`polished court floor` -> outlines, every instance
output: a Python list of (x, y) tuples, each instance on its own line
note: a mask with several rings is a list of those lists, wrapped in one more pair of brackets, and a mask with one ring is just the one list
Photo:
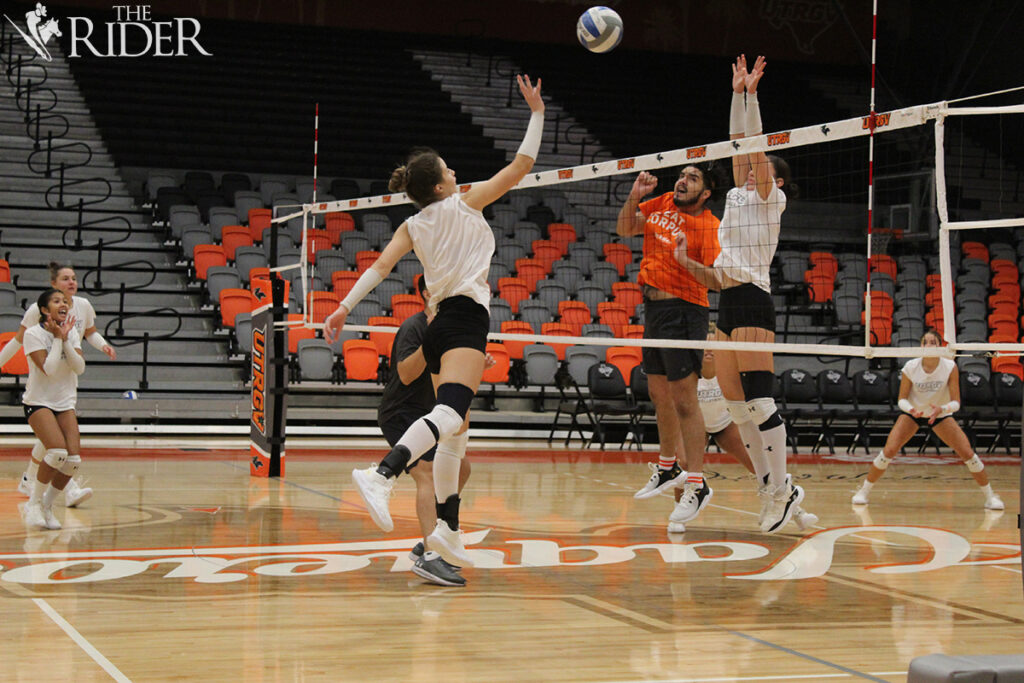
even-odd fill
[(706, 469), (715, 493), (710, 505), (683, 535), (666, 533), (670, 497), (635, 502), (631, 493), (646, 480), (649, 453), (471, 448), (472, 475), (464, 495), (463, 525), (477, 561), (464, 588), (433, 587), (411, 573), (407, 552), (417, 540), (412, 479), (403, 478), (391, 503), (396, 529), (388, 535), (375, 528), (350, 484), (349, 471), (379, 458), (381, 450), (344, 443), (306, 450), (292, 442), (284, 479), (250, 479), (246, 450), (240, 447), (149, 448), (144, 442), (86, 447), (83, 470), (97, 494), (77, 510), (57, 509), (63, 531), (25, 530), (15, 486), (29, 448), (5, 447), (0, 462), (0, 681), (364, 681), (762, 681), (905, 680), (910, 659), (929, 653), (1024, 654), (1024, 605), (1017, 524), (1019, 459), (990, 457), (988, 471), (1008, 507), (1002, 514), (983, 511), (983, 497), (964, 468), (947, 456), (895, 464), (873, 492), (870, 506), (858, 511), (848, 502), (867, 464), (812, 457), (790, 468), (808, 492), (804, 507), (820, 516), (818, 528), (769, 536), (757, 532), (754, 482), (737, 466), (714, 457)]

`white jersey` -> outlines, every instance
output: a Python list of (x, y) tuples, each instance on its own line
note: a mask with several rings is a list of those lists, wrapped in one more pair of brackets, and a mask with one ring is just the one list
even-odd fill
[[(25, 391), (22, 398), (24, 404), (32, 406), (43, 406), (57, 412), (75, 409), (78, 381), (78, 377), (66, 363), (62, 362), (55, 373), (49, 375), (37, 366), (32, 360), (28, 359), (29, 372)], [(53, 345), (55, 337), (41, 326), (37, 324), (26, 330), (23, 342), (24, 353), (28, 356), (35, 351), (43, 350), (48, 354)], [(62, 357), (66, 358), (67, 353), (78, 353), (72, 349), (81, 349), (81, 340), (76, 330), (72, 328), (64, 345)]]
[(720, 223), (718, 235), (721, 250), (713, 265), (724, 275), (739, 283), (752, 283), (770, 294), (769, 268), (778, 245), (781, 215), (786, 207), (786, 195), (775, 185), (767, 199), (762, 199), (756, 190), (748, 190), (744, 187), (733, 188), (727, 194), (724, 214)]
[[(84, 338), (85, 331), (95, 326), (96, 315), (92, 304), (84, 297), (73, 296), (68, 314), (75, 319), (74, 328), (77, 332), (80, 340)], [(20, 324), (27, 330), (39, 325), (40, 319), (40, 314), (37, 302), (33, 303), (26, 311)]]
[[(916, 358), (908, 361), (902, 369), (903, 376), (907, 377), (911, 383), (911, 387), (908, 400), (916, 409), (928, 415), (932, 410), (931, 406), (942, 406), (950, 401), (949, 384), (949, 377), (955, 366), (954, 360), (946, 358), (940, 358), (937, 366), (930, 374), (922, 368), (922, 358)], [(952, 414), (947, 411), (940, 413), (939, 418)]]
[(727, 427), (732, 421), (720, 387), (716, 378), (706, 379), (700, 376), (697, 387), (699, 404), (703, 417), (706, 432), (710, 434), (719, 432)]
[(468, 296), (489, 311), (490, 287), (487, 280), (489, 267), (495, 248), (493, 233), (480, 211), (468, 207), (457, 193), (443, 200), (435, 202), (405, 221), (414, 246), (414, 250), (423, 267), (426, 286), (430, 293), (429, 309), (436, 314), (437, 305), (446, 298), (461, 295)]

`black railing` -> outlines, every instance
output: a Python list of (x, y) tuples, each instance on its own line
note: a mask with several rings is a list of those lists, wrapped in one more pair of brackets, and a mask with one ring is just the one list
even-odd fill
[[(170, 307), (162, 307), (147, 311), (135, 313), (126, 313), (122, 311), (119, 315), (107, 322), (104, 328), (105, 335), (111, 345), (120, 348), (142, 343), (143, 353), (141, 368), (142, 375), (139, 384), (139, 388), (144, 390), (149, 388), (148, 378), (149, 358), (149, 341), (168, 339), (174, 337), (182, 328), (182, 318), (180, 312)], [(123, 321), (135, 318), (156, 316), (163, 317), (175, 317), (177, 325), (174, 330), (158, 335), (152, 335), (147, 331), (140, 336), (134, 335), (124, 335)], [(118, 333), (115, 339), (110, 334), (110, 329), (116, 322), (118, 326)]]

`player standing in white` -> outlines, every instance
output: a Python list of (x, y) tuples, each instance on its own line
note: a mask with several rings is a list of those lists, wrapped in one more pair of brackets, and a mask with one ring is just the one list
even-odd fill
[[(959, 371), (953, 359), (929, 356), (909, 360), (902, 369), (898, 406), (901, 411), (889, 434), (884, 448), (872, 463), (867, 478), (851, 501), (856, 505), (866, 505), (872, 487), (883, 475), (891, 462), (920, 427), (929, 425), (934, 433), (960, 457), (985, 495), (985, 510), (1004, 510), (1004, 503), (992, 489), (982, 462), (971, 446), (969, 440), (952, 415), (960, 408)], [(927, 330), (921, 339), (921, 346), (935, 348), (943, 346), (941, 336), (935, 330)]]
[(52, 502), (73, 477), (81, 463), (79, 430), (75, 410), (78, 377), (86, 368), (74, 319), (69, 313), (69, 306), (64, 294), (57, 289), (48, 289), (38, 298), (37, 307), (40, 313), (40, 322), (25, 331), (24, 346), (29, 365), (29, 373), (22, 401), (28, 423), (45, 450), (33, 481), (29, 501), (25, 509), (25, 521), (29, 526), (60, 530), (61, 525), (52, 512)]

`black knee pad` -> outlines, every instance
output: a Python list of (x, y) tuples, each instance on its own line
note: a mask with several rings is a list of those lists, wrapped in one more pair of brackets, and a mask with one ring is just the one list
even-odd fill
[(749, 371), (740, 373), (740, 379), (744, 394), (744, 398), (748, 401), (758, 398), (772, 398), (775, 378), (771, 371)]
[(437, 390), (437, 400), (438, 404), (447, 405), (457, 412), (461, 419), (465, 419), (470, 407), (474, 394), (473, 390), (464, 385), (456, 383), (446, 383), (440, 385)]

